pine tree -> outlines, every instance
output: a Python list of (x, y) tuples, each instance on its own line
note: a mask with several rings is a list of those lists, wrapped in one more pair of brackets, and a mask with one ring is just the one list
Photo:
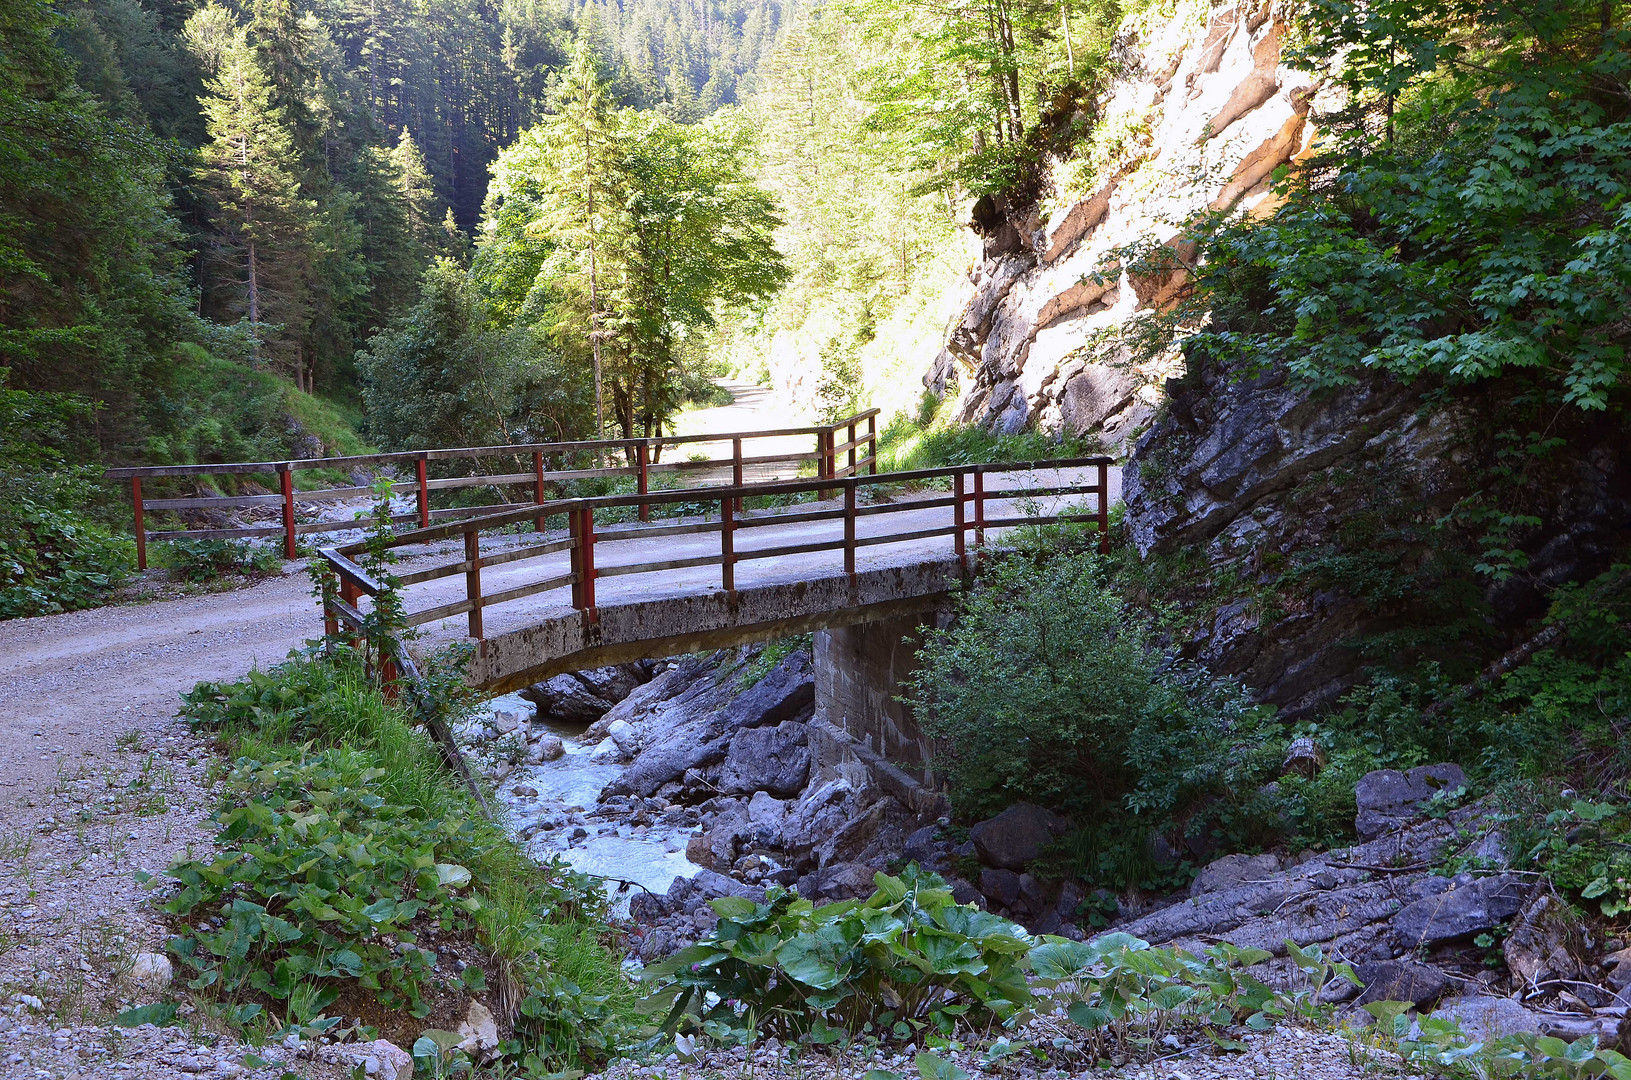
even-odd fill
[[(242, 28), (235, 28), (224, 43), (215, 40), (219, 65), (205, 84), (209, 95), (202, 99), (209, 140), (202, 149), (198, 178), (211, 195), (214, 210), (209, 254), (218, 274), (208, 282), (224, 313), (248, 319), (252, 366), (260, 362), (264, 344), (274, 356), (288, 351), (290, 334), (276, 334), (270, 342), (263, 341), (267, 326), (302, 326), (308, 311), (312, 254), (308, 221), (317, 208), (300, 194), (300, 159), (282, 112), (274, 102), (274, 89)], [(203, 26), (219, 28), (219, 20), (205, 9)]]
[(422, 153), (413, 139), (410, 129), (404, 127), (396, 145), (390, 152), (390, 159), (396, 175), (396, 185), (400, 194), (409, 232), (412, 238), (428, 250), (433, 250), (440, 246), (435, 194), (433, 181)]

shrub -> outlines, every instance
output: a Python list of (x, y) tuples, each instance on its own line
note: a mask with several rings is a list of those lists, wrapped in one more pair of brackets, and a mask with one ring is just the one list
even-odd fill
[(948, 1034), (959, 1020), (1005, 1019), (1030, 1001), (1024, 962), (1032, 942), (1024, 929), (994, 914), (956, 903), (944, 881), (913, 866), (899, 878), (876, 874), (877, 891), (870, 899), (816, 907), (793, 892), (771, 886), (763, 904), (729, 896), (711, 902), (721, 921), (704, 939), (649, 970), (650, 977), (673, 980), (647, 1003), (648, 1010), (668, 1004), (670, 1029), (689, 1011), (713, 1037), (729, 1040), (739, 1034), (830, 1042), (867, 1024), (909, 1039), (926, 1030)]
[[(538, 1075), (603, 1059), (631, 1025), (633, 993), (615, 954), (601, 944), (606, 899), (596, 883), (559, 862), (541, 865), (529, 860), (442, 765), (437, 747), (365, 676), (360, 659), (343, 654), (331, 660), (299, 657), (235, 683), (201, 684), (185, 697), (184, 717), (218, 735), (237, 760), (216, 815), (218, 855), (206, 860), (180, 860), (165, 872), (181, 886), (166, 907), (181, 925), (169, 948), (192, 973), (191, 987), (220, 1001), (221, 1014), (237, 1022), (322, 1026), (321, 1012), (341, 996), (359, 992), (386, 1008), (423, 1016), (436, 993), (494, 990), (501, 1014), (513, 1005), (513, 1035), (501, 1048), (510, 1060)], [(459, 981), (433, 972), (439, 952), (482, 957)]]
[(161, 561), (185, 580), (196, 583), (211, 582), (229, 574), (251, 577), (267, 576), (277, 571), (281, 564), (280, 554), (273, 548), (251, 542), (214, 539), (170, 540), (162, 549)]
[(1280, 737), (1266, 709), (1252, 706), (1239, 686), (1162, 655), (1152, 621), (1107, 589), (1104, 561), (1090, 554), (1012, 555), (993, 564), (961, 601), (952, 627), (928, 633), (908, 698), (921, 724), (935, 740), (935, 767), (947, 777), (955, 810), (964, 819), (983, 817), (1021, 800), (1049, 806), (1125, 845), (1158, 830), (1193, 837), (1222, 828), (1239, 844), (1269, 829), (1255, 792), (1277, 760)]
[(95, 461), (98, 452), (85, 433), (89, 428), (91, 405), (70, 395), (32, 393), (4, 388), (6, 370), (0, 367), (0, 488), (6, 495), (0, 502), (0, 619), (50, 614), (97, 605), (127, 576), (134, 560), (131, 542), (113, 536), (89, 515), (100, 466), (75, 462)]

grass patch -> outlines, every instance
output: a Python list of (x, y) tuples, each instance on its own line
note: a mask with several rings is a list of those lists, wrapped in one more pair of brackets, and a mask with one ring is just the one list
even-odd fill
[(1085, 456), (1103, 452), (1096, 442), (1028, 430), (1010, 434), (994, 433), (978, 427), (959, 424), (950, 417), (954, 401), (926, 392), (915, 414), (897, 414), (879, 436), (879, 471), (897, 471), (992, 462), (1019, 462)]
[(294, 659), (231, 684), (202, 683), (185, 697), (184, 714), (194, 725), (214, 733), (233, 762), (216, 815), (218, 852), (209, 858), (177, 861), (164, 874), (180, 886), (164, 905), (177, 931), (167, 947), (203, 1006), (256, 1039), (290, 1031), (375, 1034), (411, 1047), (426, 1030), (456, 1030), (472, 998), (482, 1000), (499, 1019), (504, 1060), (523, 1074), (585, 1067), (603, 1059), (633, 1022), (633, 992), (606, 940), (604, 895), (592, 880), (559, 863), (540, 865), (527, 858), (442, 766), (434, 744), (350, 660)]

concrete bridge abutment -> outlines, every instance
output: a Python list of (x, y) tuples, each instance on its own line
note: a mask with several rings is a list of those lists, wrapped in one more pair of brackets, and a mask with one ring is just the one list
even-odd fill
[(906, 691), (906, 684), (917, 668), (917, 653), (924, 641), (923, 626), (941, 626), (949, 616), (943, 608), (824, 629), (813, 634), (816, 715), (887, 760), (910, 770), (932, 785), (927, 763), (931, 760), (931, 744), (914, 719), (910, 707), (899, 699)]

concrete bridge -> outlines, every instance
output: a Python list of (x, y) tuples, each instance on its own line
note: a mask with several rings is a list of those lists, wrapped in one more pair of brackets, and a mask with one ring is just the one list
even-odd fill
[[(1018, 464), (986, 464), (869, 475), (851, 475), (551, 502), (398, 535), (389, 543), (405, 557), (394, 570), (408, 620), (428, 646), (469, 639), (476, 647), (468, 679), (493, 694), (513, 690), (561, 672), (818, 631), (818, 681), (871, 712), (888, 711), (902, 642), (971, 572), (981, 547), (1014, 538), (1018, 532), (1071, 521), (1098, 532), (1101, 544), (1119, 484), (1109, 458), (1093, 457)], [(322, 550), (340, 585), (327, 610), (330, 629), (360, 625), (366, 605), (385, 585), (358, 563), (363, 545)]]

